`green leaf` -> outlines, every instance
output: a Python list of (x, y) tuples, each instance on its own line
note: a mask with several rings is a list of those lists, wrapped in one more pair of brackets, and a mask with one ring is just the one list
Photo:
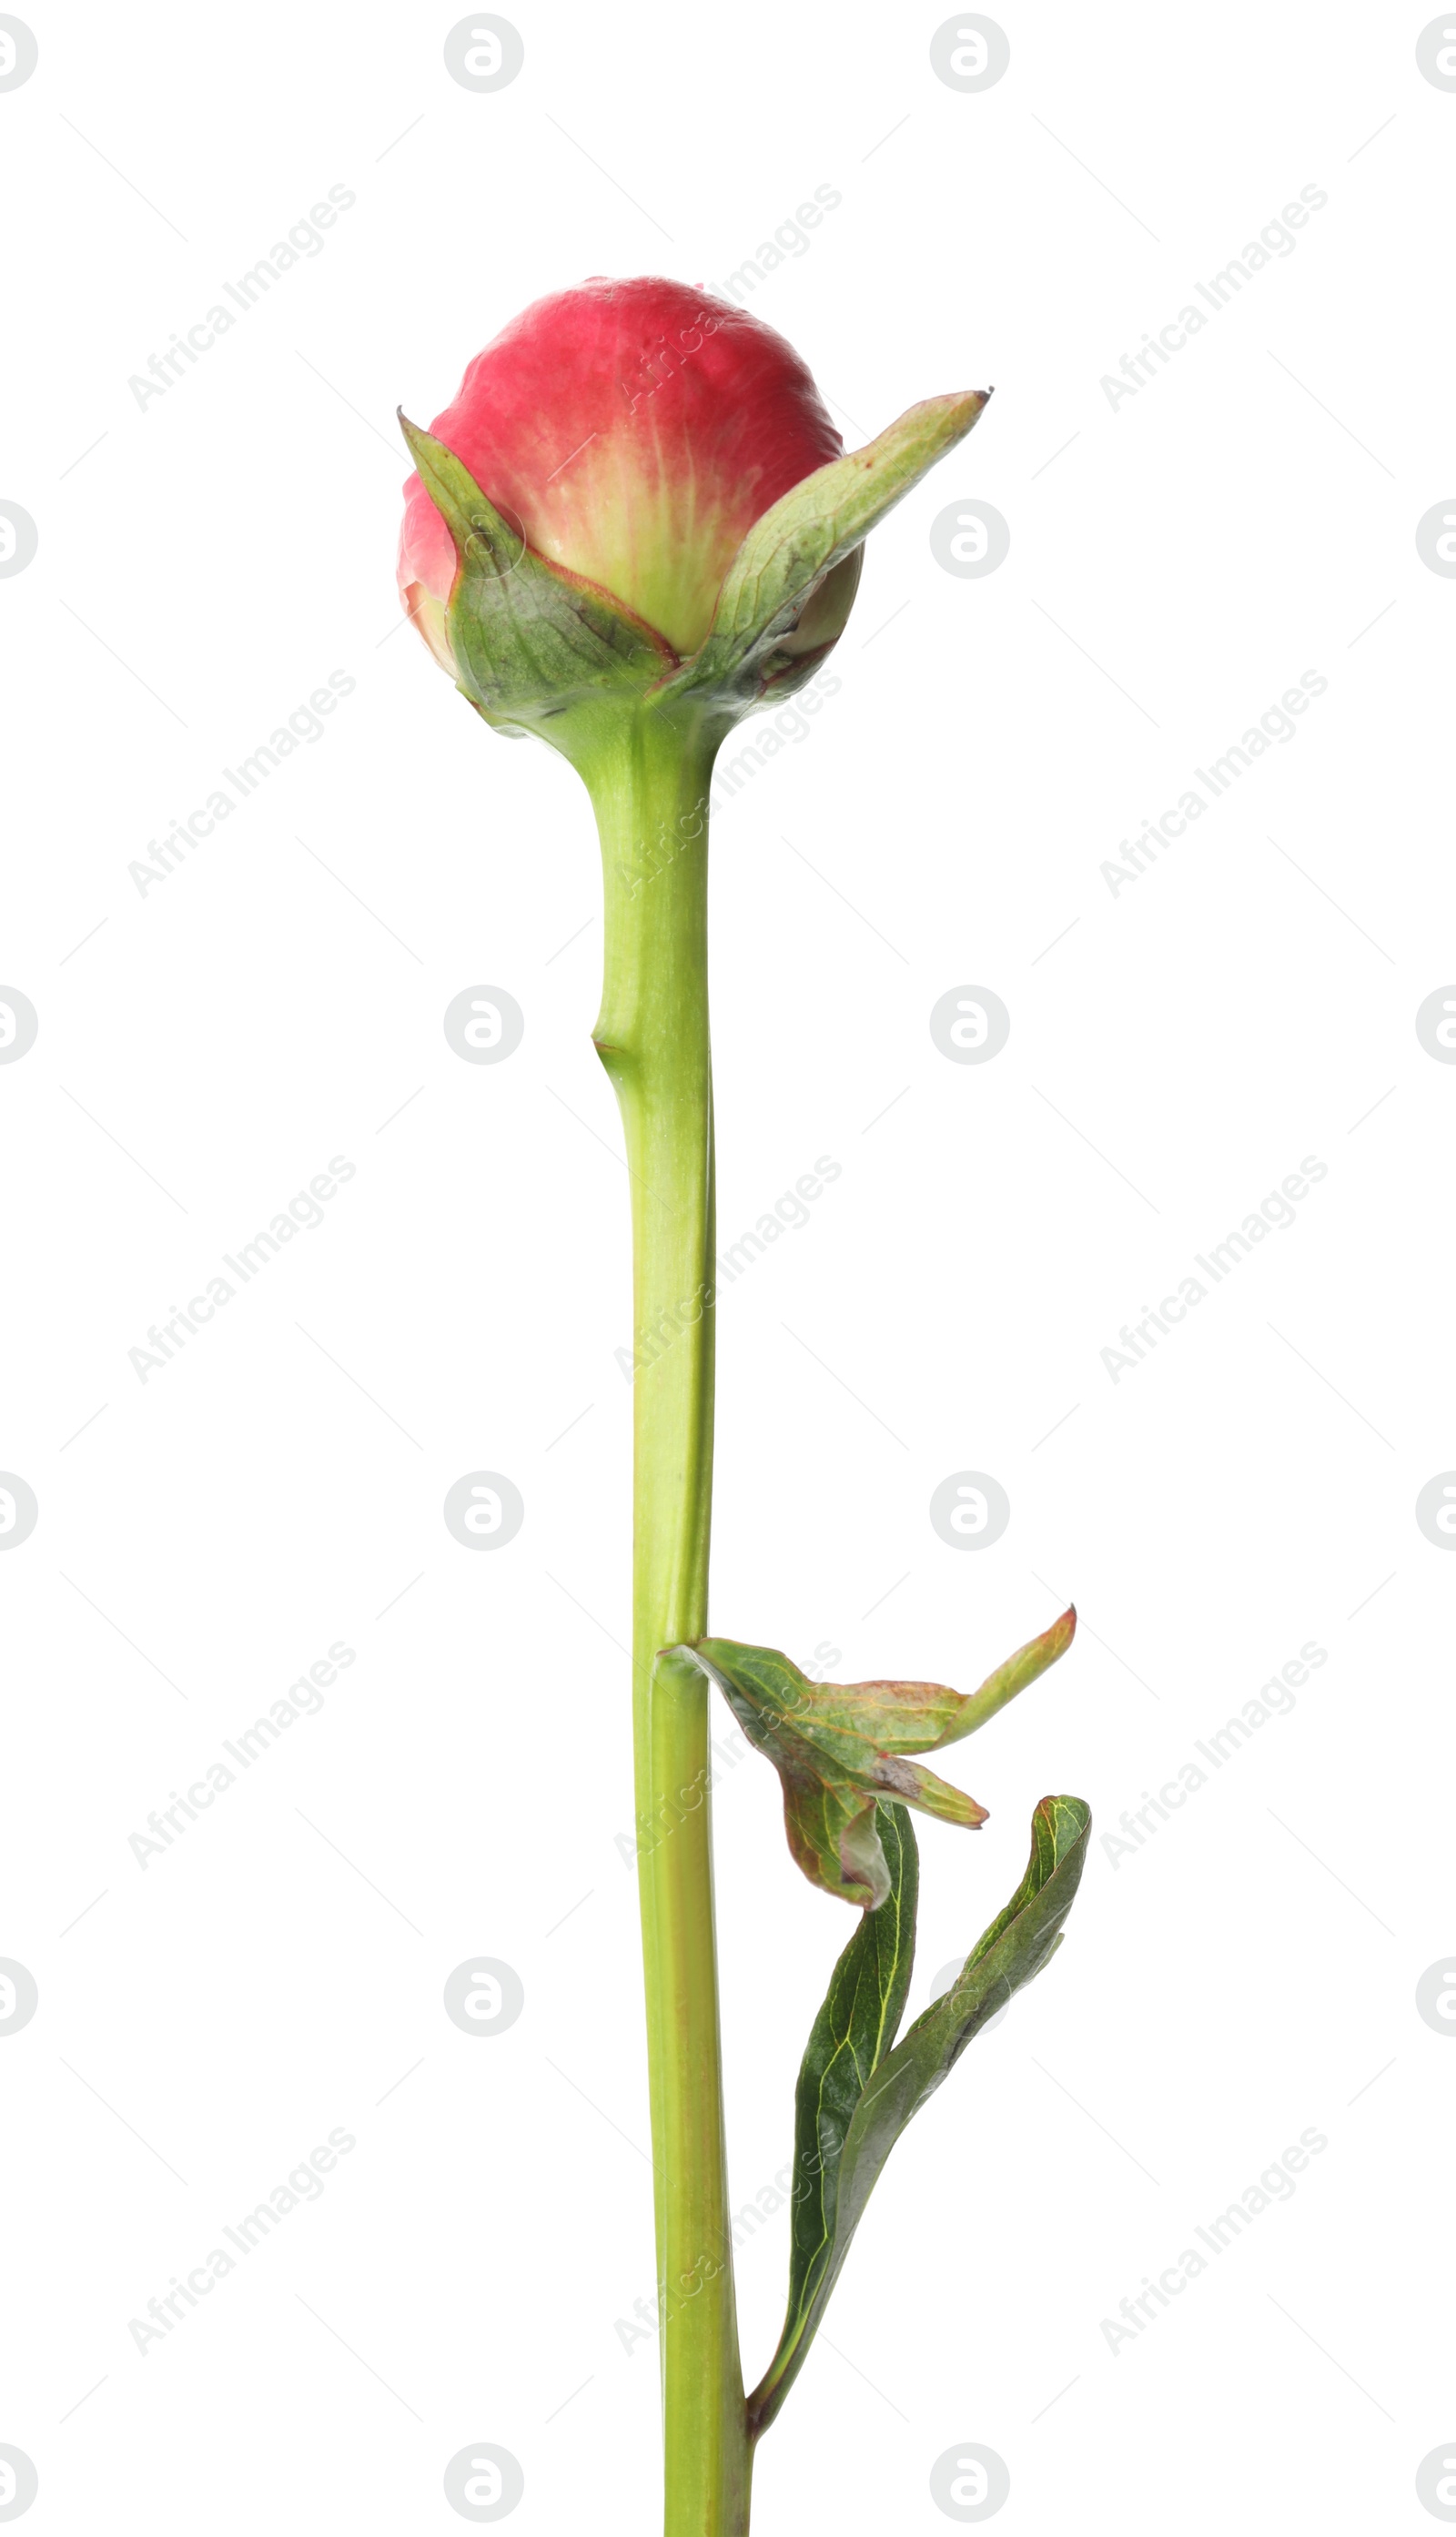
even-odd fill
[[(709, 631), (698, 651), (664, 683), (664, 694), (705, 696), (740, 706), (757, 698), (768, 682), (803, 666), (804, 642), (813, 638), (812, 606), (827, 576), (859, 547), (870, 531), (973, 425), (988, 401), (989, 390), (935, 397), (916, 405), (866, 447), (830, 462), (795, 486), (760, 518), (746, 536), (725, 577)], [(836, 614), (840, 623), (854, 592), (852, 574)]]
[(450, 449), (401, 417), (400, 424), (423, 483), (450, 533), (460, 562), (446, 613), (446, 628), (462, 688), (490, 722), (540, 724), (604, 693), (644, 692), (677, 658), (655, 631), (600, 587), (541, 557), (490, 500)]
[[(883, 1915), (871, 1913), (839, 1961), (801, 2071), (795, 2191), (795, 2227), (788, 2310), (778, 2350), (748, 2404), (750, 2431), (755, 2438), (773, 2420), (804, 2359), (842, 2268), (855, 2229), (894, 2143), (989, 2018), (1042, 1970), (1061, 1942), (1062, 1926), (1080, 1882), (1092, 1821), (1090, 1807), (1074, 1796), (1047, 1796), (1034, 1809), (1029, 1864), (1022, 1885), (973, 1949), (954, 1985), (913, 2023), (900, 2043), (874, 2061), (844, 2124), (841, 2117), (856, 2064), (852, 2054), (836, 2065), (825, 2052), (825, 2042), (835, 2030), (835, 2003), (855, 1952)], [(816, 2057), (837, 2082), (827, 2138), (840, 2141), (831, 2191), (813, 2183), (826, 2225), (826, 2243), (801, 2255), (799, 2161), (815, 2147), (805, 2119)], [(857, 2035), (860, 2061), (868, 2055), (869, 2004), (856, 2029), (841, 2003), (836, 2025)], [(870, 1984), (869, 1957), (855, 1967), (856, 1984)], [(801, 2208), (812, 2213), (816, 2206), (806, 2188)]]
[(680, 1650), (719, 1684), (750, 1741), (772, 1762), (783, 1784), (786, 1831), (791, 1854), (810, 1881), (838, 1898), (875, 1911), (892, 1890), (876, 1800), (888, 1796), (957, 1826), (975, 1829), (988, 1818), (978, 1802), (903, 1756), (944, 1746), (974, 1731), (1062, 1654), (1076, 1631), (1075, 1607), (1002, 1665), (970, 1696), (937, 1683), (878, 1680), (851, 1686), (812, 1682), (780, 1652), (711, 1637)]
[(893, 2046), (907, 1995), (913, 1962), (919, 1860), (913, 1827), (905, 1808), (887, 1802), (877, 1808), (880, 1835), (890, 1876), (890, 1892), (878, 1908), (865, 1914), (838, 1960), (806, 2048), (797, 2085), (789, 2289), (785, 2324), (773, 2367), (785, 2390), (807, 2344), (815, 2298), (833, 2253), (841, 2155), (850, 2122), (871, 2077)]

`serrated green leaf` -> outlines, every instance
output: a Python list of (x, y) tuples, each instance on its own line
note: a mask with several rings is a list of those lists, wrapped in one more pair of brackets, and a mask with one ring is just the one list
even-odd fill
[(975, 1800), (903, 1756), (938, 1748), (973, 1732), (1062, 1654), (1075, 1633), (1076, 1609), (1069, 1609), (1048, 1630), (1020, 1650), (971, 1696), (935, 1683), (881, 1680), (852, 1685), (813, 1682), (782, 1653), (712, 1637), (677, 1652), (693, 1659), (720, 1685), (747, 1736), (778, 1771), (784, 1791), (786, 1831), (791, 1854), (812, 1883), (841, 1899), (875, 1911), (891, 1890), (876, 1802), (885, 1795), (962, 1828), (978, 1828), (987, 1813)]
[(546, 723), (574, 705), (608, 693), (643, 693), (677, 658), (662, 638), (606, 591), (540, 556), (490, 500), (461, 462), (446, 446), (400, 416), (401, 426), (423, 484), (449, 530), (460, 562), (446, 613), (446, 629), (461, 685), (489, 721)]
[[(934, 398), (915, 405), (865, 448), (828, 463), (788, 490), (750, 529), (725, 577), (709, 631), (698, 651), (664, 683), (663, 693), (737, 703), (756, 698), (767, 683), (799, 666), (798, 632), (827, 577), (945, 453), (968, 433), (987, 403), (989, 392), (973, 391)], [(843, 596), (844, 609), (853, 595), (852, 584)]]
[[(972, 1950), (954, 1985), (913, 2023), (902, 2040), (874, 2063), (843, 2125), (842, 2095), (833, 2112), (840, 2140), (827, 2242), (800, 2267), (796, 2224), (788, 2311), (779, 2345), (763, 2378), (748, 2400), (750, 2431), (756, 2437), (774, 2419), (802, 2363), (831, 2295), (871, 2192), (896, 2140), (990, 2017), (1042, 1970), (1061, 1942), (1062, 1927), (1080, 1881), (1092, 1820), (1089, 1806), (1074, 1796), (1047, 1796), (1034, 1809), (1029, 1864), (1021, 1886)], [(871, 1913), (840, 1961), (815, 2035), (830, 2011), (841, 1976), (881, 1916)]]

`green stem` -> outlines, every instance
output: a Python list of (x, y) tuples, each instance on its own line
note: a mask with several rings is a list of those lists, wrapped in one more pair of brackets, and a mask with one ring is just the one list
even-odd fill
[(606, 973), (596, 1044), (616, 1089), (625, 1126), (633, 1232), (634, 1474), (633, 1700), (635, 1786), (655, 2191), (665, 2460), (665, 2537), (746, 2537), (751, 2464), (736, 2323), (724, 2137), (711, 1862), (707, 1684), (695, 1667), (655, 1661), (660, 1650), (705, 1634), (713, 1412), (713, 1138), (707, 997), (707, 793), (720, 728), (643, 705), (577, 757), (593, 798), (603, 847)]

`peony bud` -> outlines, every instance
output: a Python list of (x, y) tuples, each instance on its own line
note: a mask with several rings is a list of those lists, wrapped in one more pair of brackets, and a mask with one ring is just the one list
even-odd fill
[(874, 445), (848, 459), (806, 366), (781, 337), (747, 312), (667, 280), (596, 281), (535, 302), (470, 364), (458, 396), (427, 435), (400, 419), (421, 473), (409, 479), (397, 572), (402, 599), (431, 650), (489, 721), (510, 729), (571, 719), (544, 735), (572, 754), (581, 709), (615, 701), (692, 702), (721, 726), (802, 684), (839, 636), (856, 591), (864, 534), (974, 422), (986, 399), (978, 392), (917, 406)]
[[(802, 478), (841, 452), (842, 444), (804, 363), (782, 339), (755, 317), (670, 282), (646, 279), (624, 283), (597, 280), (540, 300), (511, 322), (470, 365), (455, 401), (431, 425), (504, 515), (517, 519), (536, 553), (612, 593), (683, 658), (702, 641), (727, 565), (757, 518)], [(408, 486), (399, 580), (444, 609), (457, 564), (448, 530), (417, 477)]]

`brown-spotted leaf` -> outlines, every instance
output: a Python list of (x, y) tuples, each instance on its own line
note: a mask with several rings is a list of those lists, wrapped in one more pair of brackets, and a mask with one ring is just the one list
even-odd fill
[(781, 1652), (710, 1637), (681, 1650), (719, 1685), (750, 1741), (775, 1766), (783, 1786), (786, 1829), (791, 1854), (809, 1880), (834, 1896), (874, 1911), (892, 1890), (876, 1807), (887, 1797), (966, 1829), (986, 1821), (986, 1808), (905, 1756), (936, 1749), (971, 1733), (1063, 1654), (1076, 1629), (1072, 1608), (1044, 1633), (1021, 1649), (971, 1695), (935, 1683), (882, 1680), (850, 1685), (813, 1682)]

